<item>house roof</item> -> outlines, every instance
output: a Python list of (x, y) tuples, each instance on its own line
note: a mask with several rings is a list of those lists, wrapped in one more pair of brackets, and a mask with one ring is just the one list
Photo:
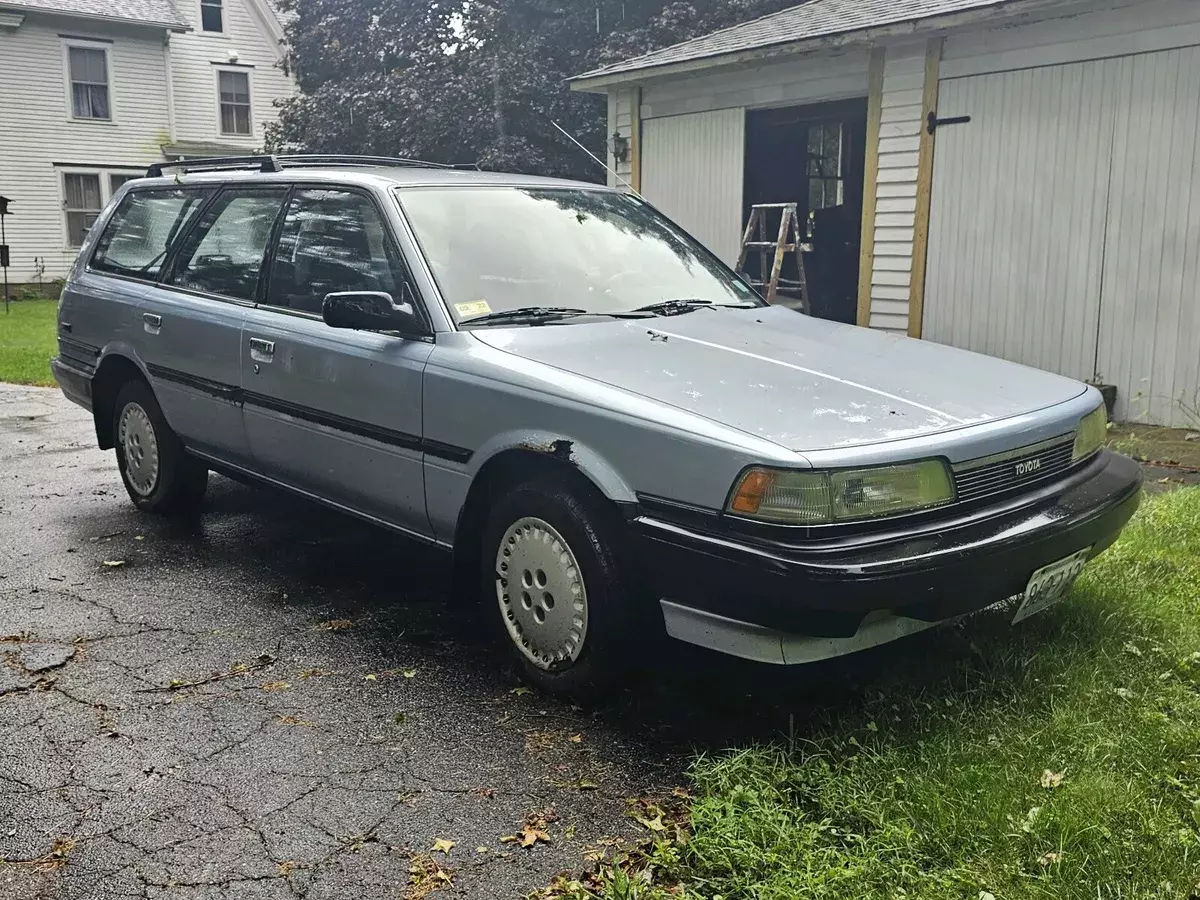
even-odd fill
[[(1023, 0), (810, 0), (800, 5), (684, 42), (586, 72), (571, 79), (579, 87), (585, 82), (636, 73), (647, 75), (649, 70), (770, 47), (836, 37), (883, 27), (915, 23), (923, 20), (1013, 5)], [(629, 78), (611, 78), (615, 81)]]
[(185, 30), (190, 26), (180, 14), (171, 0), (0, 0), (0, 8), (32, 11), (85, 18), (133, 22), (150, 26), (166, 27), (175, 30)]

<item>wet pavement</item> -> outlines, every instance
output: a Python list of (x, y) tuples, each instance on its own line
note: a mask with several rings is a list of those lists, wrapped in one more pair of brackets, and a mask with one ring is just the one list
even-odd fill
[[(626, 797), (668, 790), (681, 779), (689, 742), (660, 741), (661, 719), (646, 727), (626, 711), (588, 712), (525, 689), (502, 660), (461, 634), (443, 597), (446, 573), (435, 557), (384, 532), (322, 509), (214, 476), (203, 517), (187, 525), (137, 513), (126, 497), (111, 453), (95, 449), (89, 415), (49, 389), (0, 387), (0, 898), (386, 898), (436, 896), (516, 898), (548, 884), (559, 870), (580, 871), (586, 853), (637, 828), (626, 815)], [(520, 834), (528, 821), (548, 839), (526, 849), (502, 838)]]

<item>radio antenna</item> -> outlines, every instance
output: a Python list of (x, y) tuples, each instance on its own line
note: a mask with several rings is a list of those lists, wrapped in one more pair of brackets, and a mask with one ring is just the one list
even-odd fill
[(634, 188), (632, 184), (611, 168), (603, 161), (590, 151), (579, 141), (555, 121), (550, 119), (551, 124), (594, 161), (603, 168), (630, 191), (634, 196), (644, 200), (641, 194)]

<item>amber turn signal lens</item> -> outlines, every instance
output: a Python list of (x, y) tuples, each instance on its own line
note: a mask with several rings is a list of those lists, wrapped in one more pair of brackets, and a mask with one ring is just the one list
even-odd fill
[(752, 469), (744, 475), (730, 503), (730, 509), (735, 512), (752, 515), (758, 512), (764, 496), (772, 481), (772, 475), (766, 471), (759, 469)]

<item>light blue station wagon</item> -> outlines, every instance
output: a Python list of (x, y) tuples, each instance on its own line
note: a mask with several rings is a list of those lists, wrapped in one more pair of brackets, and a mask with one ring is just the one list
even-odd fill
[(1097, 390), (1061, 377), (947, 347), (811, 318), (763, 303), (751, 287), (640, 198), (599, 186), (368, 158), (265, 156), (158, 167), (119, 190), (92, 230), (62, 295), (54, 373), (66, 396), (92, 410), (100, 448), (113, 448), (128, 494), (141, 510), (196, 511), (210, 470), (286, 489), (453, 553), (456, 588), (470, 614), (485, 618), (534, 682), (551, 691), (580, 692), (603, 686), (626, 667), (634, 644), (656, 633), (765, 663), (803, 663), (866, 648), (1017, 596), (1015, 622), (1061, 599), (1087, 561), (1112, 543), (1139, 504), (1141, 477), (1137, 464), (1104, 449), (1106, 413)]

